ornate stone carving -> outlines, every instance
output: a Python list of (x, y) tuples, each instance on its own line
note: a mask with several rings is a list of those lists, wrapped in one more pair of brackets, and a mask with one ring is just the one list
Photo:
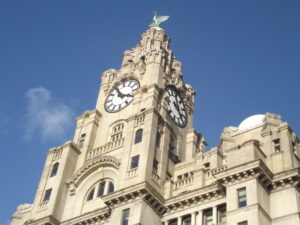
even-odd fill
[(116, 79), (117, 75), (117, 71), (113, 69), (110, 69), (102, 73), (102, 87), (104, 91), (105, 95), (107, 95), (109, 90), (112, 86), (113, 81)]
[(70, 195), (74, 195), (76, 190), (76, 186), (77, 188), (79, 184), (84, 178), (84, 177), (88, 175), (93, 171), (99, 167), (104, 166), (108, 166), (108, 164), (118, 169), (120, 165), (121, 162), (115, 157), (113, 156), (102, 156), (95, 158), (96, 159), (90, 161), (79, 169), (73, 176), (73, 177), (67, 180), (66, 183), (69, 189), (69, 191)]
[(193, 112), (194, 104), (194, 98), (195, 94), (196, 94), (194, 90), (190, 85), (186, 84), (185, 85), (185, 89), (183, 101), (186, 107), (187, 112), (190, 114)]

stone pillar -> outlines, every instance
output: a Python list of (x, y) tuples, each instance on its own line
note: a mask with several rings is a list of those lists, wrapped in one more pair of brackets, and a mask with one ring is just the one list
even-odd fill
[(179, 216), (177, 219), (177, 225), (182, 225), (182, 216)]
[(198, 219), (196, 224), (198, 225), (202, 225), (203, 223), (203, 210), (200, 210), (198, 214)]
[(215, 206), (214, 205), (212, 214), (213, 218), (213, 224), (217, 224), (217, 206)]
[(191, 225), (196, 225), (196, 219), (195, 221), (196, 217), (196, 212), (193, 212), (191, 215)]
[(164, 225), (169, 225), (169, 221), (168, 220), (164, 222)]

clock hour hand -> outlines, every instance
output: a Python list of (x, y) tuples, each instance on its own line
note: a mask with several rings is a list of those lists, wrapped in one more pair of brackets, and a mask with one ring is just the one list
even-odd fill
[(116, 90), (119, 98), (120, 96), (122, 99), (125, 95), (120, 92), (119, 88), (116, 87)]
[(179, 106), (176, 99), (173, 103), (177, 111), (180, 112)]

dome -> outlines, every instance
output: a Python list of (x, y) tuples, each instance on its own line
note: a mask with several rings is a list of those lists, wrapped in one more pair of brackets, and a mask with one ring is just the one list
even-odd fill
[(256, 115), (255, 115), (248, 117), (241, 122), (238, 128), (240, 129), (238, 130), (244, 130), (258, 125), (262, 123), (263, 123), (263, 121), (265, 117), (266, 116), (262, 114), (258, 114)]

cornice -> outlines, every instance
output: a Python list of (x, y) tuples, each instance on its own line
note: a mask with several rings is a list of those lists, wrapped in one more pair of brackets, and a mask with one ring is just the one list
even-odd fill
[(25, 222), (24, 225), (36, 225), (45, 224), (49, 223), (53, 225), (60, 225), (60, 223), (56, 218), (51, 215), (49, 216), (47, 216), (36, 220), (32, 220), (32, 219), (28, 221)]
[(131, 187), (130, 188), (122, 189), (118, 191), (103, 197), (103, 202), (111, 208), (117, 207), (117, 206), (129, 203), (134, 201), (143, 199), (144, 200), (160, 215), (162, 215), (165, 211), (164, 204), (164, 200), (162, 196), (153, 188), (148, 184), (148, 183), (145, 182), (138, 184)]
[(217, 183), (201, 188), (197, 190), (188, 192), (169, 199), (165, 202), (166, 214), (170, 214), (183, 209), (187, 207), (191, 207), (192, 205), (201, 203), (206, 201), (209, 200), (221, 198), (225, 196), (225, 188), (221, 185), (218, 183)]
[(92, 211), (76, 217), (69, 220), (67, 220), (61, 223), (61, 225), (70, 225), (68, 224), (77, 225), (84, 225), (93, 224), (97, 222), (101, 222), (105, 221), (109, 219), (111, 214), (111, 209), (108, 207), (103, 207), (103, 208)]

